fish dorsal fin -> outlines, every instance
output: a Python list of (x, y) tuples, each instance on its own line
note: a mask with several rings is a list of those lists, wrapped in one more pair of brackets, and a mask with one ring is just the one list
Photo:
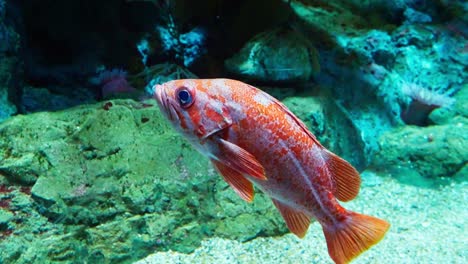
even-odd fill
[(252, 202), (254, 197), (254, 191), (253, 184), (248, 180), (240, 173), (224, 165), (220, 162), (215, 160), (211, 160), (214, 166), (222, 176), (224, 179), (234, 190), (242, 199), (248, 202)]
[(273, 98), (276, 105), (278, 105), (287, 115), (293, 119), (296, 123), (303, 131), (305, 133), (317, 144), (320, 146), (322, 146), (321, 145), (314, 135), (309, 130), (306, 125), (289, 110), (284, 104), (277, 100), (278, 99)]
[(304, 237), (307, 231), (310, 224), (310, 218), (304, 213), (294, 209), (277, 200), (273, 199), (272, 200), (274, 204), (281, 214), (287, 225), (289, 230), (293, 233), (300, 238)]
[(333, 193), (338, 200), (343, 201), (349, 201), (355, 198), (359, 191), (361, 181), (359, 173), (353, 166), (343, 159), (329, 151), (323, 148), (323, 154), (322, 154), (326, 161), (327, 167), (334, 183), (334, 188)]
[[(268, 98), (274, 103), (282, 110), (292, 119), (293, 119), (298, 126), (317, 144), (321, 147), (322, 147), (320, 143), (316, 138), (309, 130), (305, 124), (299, 119), (281, 102), (274, 97), (267, 93), (260, 90), (260, 92), (264, 93), (266, 96)], [(249, 85), (250, 88), (257, 90), (259, 90), (259, 89), (253, 86)]]
[(226, 166), (240, 173), (249, 175), (254, 178), (262, 180), (266, 180), (265, 172), (263, 167), (260, 163), (252, 154), (240, 147), (221, 138), (218, 138), (219, 147), (219, 151), (215, 155), (218, 160)]

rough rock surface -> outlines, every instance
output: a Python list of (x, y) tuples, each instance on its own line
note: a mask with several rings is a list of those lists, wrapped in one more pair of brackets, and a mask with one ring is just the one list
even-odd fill
[(464, 174), (465, 176), (468, 171), (468, 152), (466, 148), (468, 145), (467, 123), (454, 124), (435, 126), (420, 128), (409, 126), (402, 127), (384, 133), (379, 140), (380, 145), (380, 149), (376, 154), (372, 167), (374, 170), (386, 172), (395, 177), (400, 178), (410, 178), (416, 175), (427, 177), (450, 177)]
[(246, 241), (258, 236), (270, 236), (286, 233), (286, 228), (281, 218), (268, 199), (258, 192), (253, 204), (244, 203), (214, 171), (208, 161), (200, 156), (186, 141), (178, 136), (160, 115), (157, 107), (128, 100), (121, 100), (83, 106), (60, 112), (45, 112), (11, 118), (0, 125), (0, 249), (1, 253), (0, 262), (26, 262), (88, 260), (95, 263), (106, 261), (131, 261), (142, 257), (151, 252), (170, 249), (182, 252), (189, 252), (196, 248), (204, 237), (215, 236)]
[(318, 54), (316, 50), (307, 39), (303, 37), (300, 33), (289, 27), (279, 27), (259, 34), (249, 41), (245, 45), (239, 52), (230, 59), (226, 60), (225, 64), (227, 71), (241, 78), (253, 81), (270, 82), (280, 83), (283, 82), (304, 82), (310, 80), (312, 76), (319, 71)]

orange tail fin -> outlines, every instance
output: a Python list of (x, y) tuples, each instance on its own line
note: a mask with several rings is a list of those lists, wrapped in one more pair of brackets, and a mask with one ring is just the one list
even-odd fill
[(389, 228), (391, 224), (381, 219), (352, 212), (350, 214), (344, 222), (329, 226), (324, 226), (324, 232), (330, 257), (338, 264), (347, 263), (372, 246), (378, 243), (382, 239)]

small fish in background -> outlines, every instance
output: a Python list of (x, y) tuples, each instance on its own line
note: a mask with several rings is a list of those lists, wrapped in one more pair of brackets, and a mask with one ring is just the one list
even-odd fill
[(384, 220), (346, 210), (336, 200), (349, 201), (357, 196), (360, 186), (360, 175), (349, 163), (324, 148), (302, 122), (280, 102), (266, 93), (254, 87), (236, 80), (222, 79), (186, 79), (171, 81), (155, 87), (155, 97), (162, 112), (172, 122), (173, 126), (189, 140), (198, 151), (207, 156), (224, 179), (243, 200), (250, 202), (254, 199), (254, 185), (271, 197), (275, 206), (280, 212), (291, 232), (301, 238), (305, 235), (312, 219), (317, 219), (322, 226), (330, 256), (337, 263), (347, 263), (383, 238), (390, 225)]

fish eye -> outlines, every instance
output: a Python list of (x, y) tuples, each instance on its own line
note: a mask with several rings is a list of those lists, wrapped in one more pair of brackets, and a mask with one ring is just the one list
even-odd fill
[(193, 102), (193, 98), (191, 92), (185, 87), (180, 87), (176, 92), (177, 99), (181, 107), (186, 108), (190, 107), (191, 106)]

